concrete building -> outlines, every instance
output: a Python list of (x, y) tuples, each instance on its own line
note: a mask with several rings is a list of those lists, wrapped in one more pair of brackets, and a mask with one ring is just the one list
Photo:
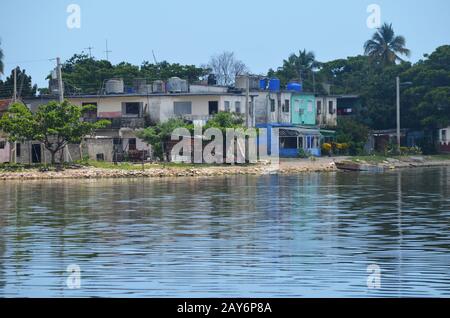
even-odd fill
[(439, 137), (438, 141), (439, 151), (442, 153), (450, 153), (450, 125), (449, 127), (439, 130)]
[(337, 104), (338, 96), (315, 96), (316, 104), (316, 113), (317, 111), (316, 124), (321, 128), (337, 128)]

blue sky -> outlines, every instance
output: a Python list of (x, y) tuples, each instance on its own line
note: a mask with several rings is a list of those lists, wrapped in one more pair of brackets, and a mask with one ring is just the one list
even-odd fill
[[(105, 58), (105, 40), (109, 39), (110, 59), (114, 64), (124, 60), (138, 65), (145, 60), (152, 61), (152, 49), (158, 60), (198, 65), (207, 63), (211, 55), (227, 50), (235, 52), (238, 58), (244, 61), (253, 73), (265, 73), (270, 68), (276, 68), (291, 53), (304, 48), (314, 51), (319, 61), (323, 61), (361, 54), (363, 43), (375, 32), (366, 26), (367, 6), (372, 3), (380, 5), (382, 22), (392, 22), (397, 33), (406, 36), (408, 46), (412, 51), (411, 61), (417, 61), (425, 53), (430, 53), (438, 46), (450, 43), (450, 1), (446, 0), (343, 0), (339, 1), (331, 0), (281, 0), (275, 1), (257, 0), (196, 0), (148, 1), (64, 0), (7, 0), (0, 5), (0, 36), (5, 56), (5, 73), (9, 74), (11, 69), (17, 64), (26, 70), (40, 86), (46, 86), (45, 77), (54, 64), (47, 59), (59, 56), (64, 60), (90, 46), (94, 47), (92, 54), (98, 58)], [(65, 11), (70, 3), (78, 4), (81, 9), (81, 29), (67, 29), (66, 21), (69, 14)]]

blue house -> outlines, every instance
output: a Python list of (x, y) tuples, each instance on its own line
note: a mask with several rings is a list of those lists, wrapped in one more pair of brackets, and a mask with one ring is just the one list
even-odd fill
[(266, 145), (268, 150), (268, 155), (272, 154), (271, 143), (272, 145), (272, 135), (274, 129), (278, 129), (279, 141), (279, 156), (285, 158), (294, 158), (298, 157), (300, 149), (302, 149), (306, 152), (314, 156), (321, 156), (321, 149), (320, 145), (321, 137), (320, 131), (316, 129), (304, 128), (286, 124), (259, 124), (256, 128), (263, 128), (267, 129), (267, 135), (261, 135), (258, 140), (259, 145)]

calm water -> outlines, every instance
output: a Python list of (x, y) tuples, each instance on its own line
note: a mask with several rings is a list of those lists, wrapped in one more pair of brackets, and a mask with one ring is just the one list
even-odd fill
[[(220, 178), (161, 180), (128, 180), (24, 182), (2, 182), (0, 194), (0, 296), (125, 296), (221, 297), (234, 296), (251, 297), (352, 296), (357, 297), (450, 296), (450, 168), (434, 168), (377, 174), (338, 173), (285, 176), (244, 176)], [(66, 287), (67, 267), (73, 263), (81, 267), (81, 288), (73, 290)], [(381, 288), (373, 290), (367, 288), (367, 267), (373, 264), (381, 269)]]

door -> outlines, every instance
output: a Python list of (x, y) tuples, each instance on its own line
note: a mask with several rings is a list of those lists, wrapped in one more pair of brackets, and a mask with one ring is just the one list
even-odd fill
[(218, 113), (218, 101), (209, 101), (209, 115), (213, 115)]
[(41, 163), (41, 145), (39, 144), (32, 144), (32, 163)]

